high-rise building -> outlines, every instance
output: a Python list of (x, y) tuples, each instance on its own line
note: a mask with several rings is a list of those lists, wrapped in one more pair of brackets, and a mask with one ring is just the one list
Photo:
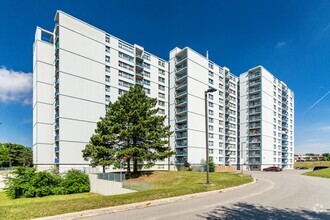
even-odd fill
[(33, 142), (34, 158), (34, 163), (40, 167), (60, 166), (63, 171), (67, 168), (88, 166), (88, 162), (82, 158), (82, 151), (88, 142), (96, 127), (96, 123), (100, 117), (104, 117), (108, 103), (113, 102), (121, 95), (128, 91), (130, 87), (137, 83), (143, 85), (144, 90), (148, 96), (158, 99), (159, 114), (168, 114), (168, 62), (146, 51), (140, 46), (130, 44), (58, 10), (55, 17), (55, 27), (52, 33), (37, 27), (34, 49), (34, 127), (33, 132), (35, 137)]
[(200, 54), (187, 47), (183, 49), (175, 48), (170, 53), (170, 122), (171, 127), (176, 131), (170, 138), (170, 144), (175, 147), (176, 153), (176, 164), (182, 164), (186, 161), (192, 164), (200, 164), (202, 159), (206, 159), (205, 145), (206, 147), (205, 106), (204, 92), (210, 88), (215, 88), (217, 91), (207, 94), (208, 132), (209, 155), (217, 165), (236, 165), (237, 151), (237, 84), (238, 78), (231, 74), (227, 68), (221, 67)]
[(259, 170), (271, 166), (276, 166), (284, 168), (293, 168), (294, 158), (294, 93), (287, 87), (285, 83), (279, 80), (262, 66), (258, 66), (240, 75), (240, 164), (246, 168), (252, 170)]
[[(98, 119), (105, 116), (108, 103), (116, 101), (118, 97), (126, 92), (135, 84), (141, 84), (146, 94), (158, 100), (159, 114), (167, 115), (166, 125), (170, 124), (174, 132), (170, 139), (169, 144), (176, 155), (166, 160), (157, 162), (156, 169), (167, 169), (167, 164), (171, 164), (178, 169), (187, 161), (191, 164), (200, 164), (202, 159), (206, 159), (206, 134), (208, 138), (209, 155), (217, 165), (249, 165), (250, 169), (258, 169), (271, 165), (292, 168), (294, 144), (293, 105), (293, 94), (284, 83), (277, 80), (262, 67), (256, 67), (238, 77), (232, 74), (228, 68), (220, 66), (209, 60), (208, 55), (204, 56), (187, 47), (182, 49), (175, 48), (169, 52), (169, 61), (160, 58), (146, 51), (143, 47), (129, 43), (86, 23), (63, 12), (57, 11), (55, 17), (55, 27), (53, 31), (48, 31), (38, 27), (36, 31), (33, 55), (33, 161), (41, 170), (57, 166), (61, 170), (88, 167), (88, 162), (82, 158), (82, 152), (94, 132)], [(204, 92), (211, 88), (217, 90), (207, 94), (206, 107)], [(205, 116), (207, 111), (207, 121)]]

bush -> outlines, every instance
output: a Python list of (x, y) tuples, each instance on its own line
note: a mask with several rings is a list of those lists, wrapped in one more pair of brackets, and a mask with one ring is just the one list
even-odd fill
[(210, 172), (214, 172), (215, 170), (215, 164), (213, 160), (213, 159), (210, 158), (209, 161), (209, 170)]
[(57, 194), (70, 194), (75, 193), (88, 192), (90, 189), (89, 179), (87, 175), (77, 170), (72, 170), (63, 176), (57, 173), (44, 171), (40, 172), (36, 172), (36, 168), (20, 167), (16, 167), (6, 178), (6, 183), (7, 187), (5, 190), (8, 196), (14, 199), (17, 198), (40, 197)]
[(90, 184), (88, 175), (84, 173), (79, 170), (71, 170), (66, 174), (65, 174), (63, 179), (60, 185), (61, 191), (60, 189), (61, 194), (69, 194), (76, 193), (89, 192), (90, 190)]

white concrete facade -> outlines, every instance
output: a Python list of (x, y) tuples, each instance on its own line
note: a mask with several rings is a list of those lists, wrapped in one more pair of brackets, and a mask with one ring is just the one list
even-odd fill
[[(86, 169), (89, 163), (82, 158), (82, 152), (94, 132), (98, 119), (105, 116), (108, 103), (116, 101), (118, 97), (128, 91), (135, 83), (143, 85), (146, 95), (158, 99), (158, 105), (161, 109), (159, 113), (167, 116), (166, 125), (170, 124), (173, 132), (169, 144), (176, 153), (171, 159), (157, 162), (158, 169), (166, 169), (168, 164), (181, 166), (186, 161), (192, 164), (200, 164), (202, 159), (206, 159), (206, 152), (204, 92), (211, 87), (217, 90), (207, 95), (208, 135), (209, 155), (217, 165), (236, 165), (249, 163), (257, 168), (273, 165), (291, 168), (293, 163), (294, 139), (294, 119), (293, 104), (294, 94), (284, 83), (276, 79), (264, 68), (256, 67), (238, 77), (232, 74), (228, 68), (219, 66), (204, 56), (189, 48), (175, 48), (169, 52), (169, 62), (146, 51), (140, 46), (126, 42), (63, 12), (57, 11), (55, 18), (55, 27), (52, 32), (37, 28), (34, 45), (33, 60), (33, 155), (35, 165), (43, 169), (58, 167), (63, 171), (72, 168)], [(254, 85), (249, 84), (251, 80), (250, 75), (258, 69), (261, 75), (255, 79), (264, 79)], [(250, 95), (259, 94), (262, 99), (256, 97), (253, 102), (249, 98), (249, 90), (260, 85), (261, 91), (253, 91)], [(258, 115), (263, 119), (255, 120), (253, 126), (259, 124), (256, 128), (249, 129), (249, 117)], [(261, 140), (253, 144), (263, 149), (251, 150), (252, 138)], [(273, 121), (273, 102), (276, 98), (276, 122)], [(259, 106), (262, 114), (249, 113)], [(256, 107), (248, 106), (252, 102)], [(273, 90), (276, 85), (276, 96)], [(250, 136), (250, 130), (255, 134)]]
[(176, 158), (176, 164), (182, 164), (186, 161), (192, 164), (200, 164), (202, 159), (206, 160), (205, 111), (205, 101), (204, 92), (210, 88), (216, 89), (216, 91), (208, 94), (207, 101), (208, 125), (208, 135), (209, 155), (217, 165), (237, 165), (237, 151), (237, 84), (238, 78), (231, 74), (227, 68), (220, 67), (205, 57), (187, 47), (183, 49), (175, 48), (170, 52), (170, 126), (175, 129), (175, 133), (171, 136), (170, 141), (171, 146), (174, 146), (177, 153)]
[(240, 75), (240, 164), (249, 169), (254, 170), (259, 170), (271, 166), (277, 166), (283, 168), (293, 168), (294, 158), (294, 93), (283, 82), (279, 80), (263, 67), (259, 66), (249, 70), (249, 71)]

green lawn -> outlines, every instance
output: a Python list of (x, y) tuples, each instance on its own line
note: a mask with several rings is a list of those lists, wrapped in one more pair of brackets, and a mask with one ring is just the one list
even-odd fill
[(330, 178), (330, 168), (326, 168), (328, 169), (323, 169), (309, 172), (305, 173), (304, 174), (304, 175), (313, 176), (317, 177)]
[(68, 195), (51, 196), (40, 198), (33, 198), (11, 199), (6, 196), (4, 192), (0, 192), (0, 219), (28, 219), (37, 217), (48, 216), (91, 209), (127, 204), (176, 196), (221, 189), (252, 182), (252, 178), (233, 173), (211, 173), (210, 178), (212, 185), (208, 186), (205, 185), (205, 173), (197, 172), (155, 172), (149, 176), (143, 176), (136, 179), (133, 181), (147, 182), (153, 184), (153, 190), (143, 191), (127, 194), (111, 196), (103, 196), (91, 193), (87, 193)]
[(316, 166), (330, 166), (330, 161), (318, 161), (316, 162), (295, 162), (294, 165), (295, 169), (297, 167), (309, 167), (307, 168), (312, 169)]

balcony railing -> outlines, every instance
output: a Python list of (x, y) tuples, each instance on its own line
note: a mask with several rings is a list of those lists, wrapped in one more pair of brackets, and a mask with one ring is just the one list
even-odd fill
[(176, 146), (180, 146), (178, 147), (184, 146), (182, 147), (187, 146), (187, 141), (176, 141)]
[(177, 97), (187, 93), (187, 90), (182, 90), (184, 91), (176, 92), (176, 95)]
[(261, 87), (255, 87), (257, 88), (253, 88), (249, 89), (249, 91), (250, 93), (257, 92), (261, 90)]
[(57, 146), (55, 146), (54, 150), (55, 154), (57, 152), (59, 152), (59, 147)]
[(176, 80), (180, 80), (182, 78), (187, 76), (187, 73), (182, 73), (184, 74), (176, 75)]
[(178, 63), (182, 61), (187, 58), (187, 55), (185, 55), (181, 57), (176, 59), (176, 63)]
[(177, 84), (176, 87), (177, 88), (187, 85), (187, 81), (187, 80), (180, 83)]
[(187, 124), (183, 124), (182, 125), (178, 125), (177, 124), (176, 129), (180, 130), (178, 129), (186, 129), (187, 128)]
[(249, 110), (249, 113), (252, 114), (257, 113), (261, 113), (261, 109), (260, 108), (258, 109), (253, 109)]
[(249, 121), (254, 121), (261, 120), (261, 116), (253, 116), (255, 117), (251, 117), (250, 116)]
[(176, 105), (177, 105), (187, 102), (187, 98), (182, 98), (184, 99), (180, 99), (176, 101)]
[(54, 161), (54, 163), (59, 163), (59, 158), (55, 158)]
[(179, 113), (187, 111), (187, 107), (180, 107), (182, 108), (177, 108), (176, 111), (176, 113)]
[(179, 150), (177, 150), (176, 153), (177, 157), (178, 156), (182, 155), (180, 156), (186, 156), (187, 155), (187, 151)]
[(57, 134), (54, 138), (55, 141), (59, 141), (59, 136)]
[(187, 64), (183, 64), (183, 65), (178, 66), (176, 69), (177, 72), (187, 67)]
[(249, 103), (249, 107), (255, 107), (261, 105), (261, 104), (260, 100), (259, 102), (251, 102)]
[(250, 100), (255, 99), (261, 98), (261, 94), (256, 94), (254, 95), (250, 95), (249, 98)]
[(261, 75), (262, 74), (258, 71), (259, 72), (251, 73), (249, 76), (250, 79), (253, 78), (257, 77)]
[(176, 117), (176, 121), (178, 122), (187, 120), (187, 116), (179, 116), (181, 117)]
[(59, 89), (56, 89), (55, 91), (55, 95), (56, 97), (59, 93)]
[(54, 130), (58, 130), (59, 128), (59, 124), (55, 124), (54, 128), (56, 129)]
[(187, 133), (177, 133), (176, 136), (176, 138), (186, 138), (187, 137)]
[(58, 107), (59, 105), (59, 101), (56, 101), (55, 103), (55, 107)]
[(261, 139), (259, 138), (253, 138), (248, 141), (251, 143), (256, 143), (261, 142)]
[(55, 115), (55, 118), (59, 118), (59, 113), (58, 111)]

